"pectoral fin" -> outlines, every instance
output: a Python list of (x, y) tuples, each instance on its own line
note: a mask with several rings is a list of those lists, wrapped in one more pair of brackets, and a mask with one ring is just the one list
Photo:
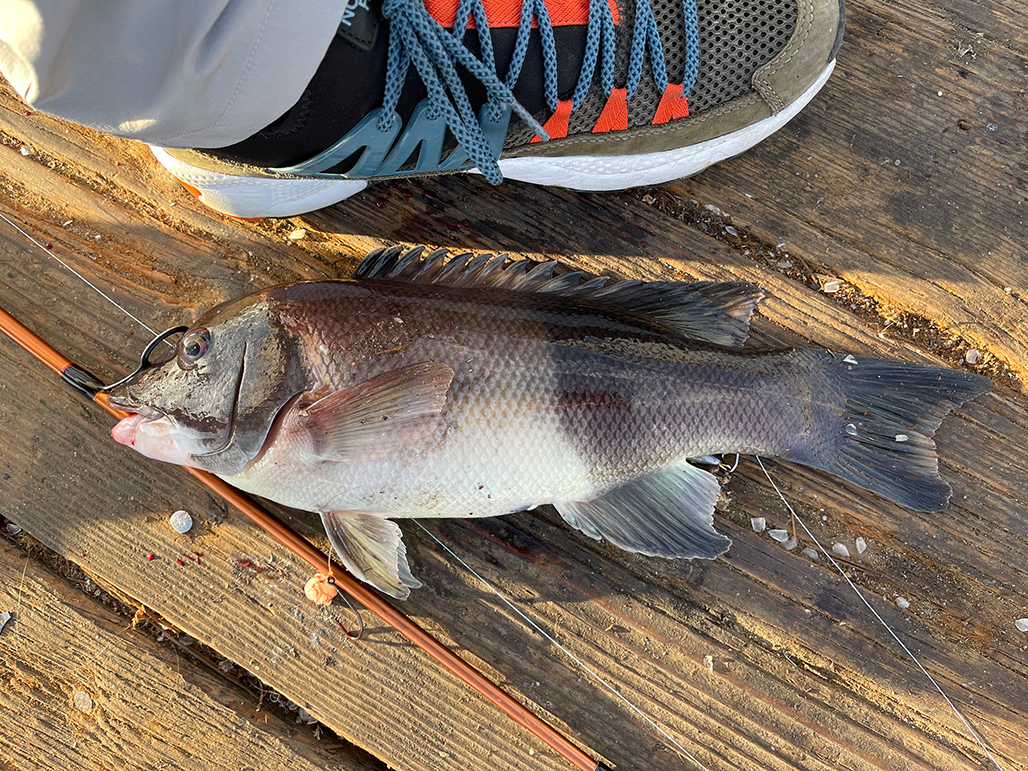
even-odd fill
[(411, 589), (419, 588), (422, 584), (414, 578), (410, 571), (400, 529), (395, 523), (377, 514), (359, 511), (333, 511), (321, 513), (324, 526), (334, 550), (347, 569), (356, 577), (388, 595), (398, 599), (407, 599)]
[(652, 556), (713, 559), (727, 550), (731, 543), (730, 539), (716, 532), (712, 526), (714, 506), (719, 494), (719, 483), (710, 473), (688, 465), (652, 474), (629, 482), (594, 499), (586, 501), (565, 501), (554, 504), (561, 515), (569, 524), (595, 539), (605, 539), (623, 549)]
[(324, 460), (372, 459), (383, 457), (422, 439), (436, 428), (454, 372), (448, 365), (426, 362), (383, 374), (353, 387), (327, 395), (305, 409), (304, 425), (311, 436), (316, 456)]

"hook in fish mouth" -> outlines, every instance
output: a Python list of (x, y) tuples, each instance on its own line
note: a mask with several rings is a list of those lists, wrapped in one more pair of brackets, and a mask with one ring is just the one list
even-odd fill
[[(140, 364), (131, 374), (109, 385), (104, 385), (102, 381), (90, 372), (70, 362), (59, 374), (63, 380), (91, 400), (95, 399), (98, 394), (106, 393), (136, 377), (146, 370), (154, 366), (148, 359), (157, 345), (172, 335), (186, 331), (188, 327), (180, 326), (165, 331), (156, 336), (146, 347), (141, 355)], [(135, 407), (115, 397), (108, 400), (111, 405), (118, 408), (133, 411)]]
[(144, 349), (140, 357), (140, 363), (135, 371), (123, 378), (109, 385), (104, 386), (99, 390), (108, 392), (121, 385), (131, 380), (146, 370), (153, 366), (149, 360), (155, 348), (162, 342), (173, 335), (183, 333), (188, 330), (188, 326), (177, 326), (164, 331), (156, 336)]

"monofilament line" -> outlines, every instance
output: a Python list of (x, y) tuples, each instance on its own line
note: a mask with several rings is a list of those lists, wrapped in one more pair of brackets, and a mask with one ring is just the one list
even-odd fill
[(625, 696), (616, 689), (547, 632), (536, 622), (527, 615), (509, 599), (479, 574), (448, 546), (416, 519), (411, 520), (426, 533), (440, 546), (472, 575), (483, 584), (507, 606), (549, 642), (571, 659), (578, 666), (626, 705), (670, 742), (679, 752), (703, 771), (710, 771), (700, 761), (683, 747), (651, 718)]
[(1000, 771), (1004, 769), (988, 749), (983, 741), (955, 704), (947, 695), (940, 685), (898, 635), (866, 598), (824, 546), (820, 543), (789, 503), (770, 475), (759, 456), (754, 456), (758, 464), (794, 519), (799, 523), (806, 534), (816, 545), (872, 614), (884, 627), (901, 648), (933, 685), (986, 755)]
[(58, 263), (81, 280), (105, 299), (146, 330), (156, 337), (157, 333), (98, 287), (64, 261), (51, 250), (2, 213), (0, 213), (0, 218)]

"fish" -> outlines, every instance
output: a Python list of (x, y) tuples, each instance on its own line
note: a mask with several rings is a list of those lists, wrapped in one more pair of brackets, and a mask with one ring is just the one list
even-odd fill
[(746, 346), (752, 315), (765, 292), (750, 282), (614, 281), (502, 255), (468, 255), (393, 247), (370, 252), (350, 279), (282, 285), (218, 305), (200, 316), (166, 356), (112, 390), (108, 403), (132, 413), (113, 428), (113, 439), (149, 457), (211, 472), (243, 491), (320, 515), (333, 550), (352, 574), (398, 600), (422, 585), (412, 574), (397, 519), (493, 517), (551, 504), (570, 527), (624, 549), (654, 557), (716, 559), (732, 542), (713, 527), (720, 482), (690, 459), (727, 454), (758, 454), (819, 469), (914, 510), (931, 511), (945, 507), (952, 490), (940, 476), (934, 434), (948, 412), (992, 388), (987, 377), (943, 367), (858, 357), (813, 348), (759, 349)]

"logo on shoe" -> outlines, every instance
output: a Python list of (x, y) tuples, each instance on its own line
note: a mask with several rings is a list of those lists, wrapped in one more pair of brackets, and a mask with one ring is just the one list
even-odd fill
[(337, 35), (351, 43), (361, 50), (367, 51), (372, 48), (377, 37), (378, 28), (377, 9), (371, 6), (378, 4), (373, 0), (348, 0), (337, 31)]
[(367, 12), (370, 11), (367, 0), (349, 0), (348, 4), (344, 11), (341, 23), (346, 26), (351, 27), (356, 16), (356, 10), (361, 9)]

